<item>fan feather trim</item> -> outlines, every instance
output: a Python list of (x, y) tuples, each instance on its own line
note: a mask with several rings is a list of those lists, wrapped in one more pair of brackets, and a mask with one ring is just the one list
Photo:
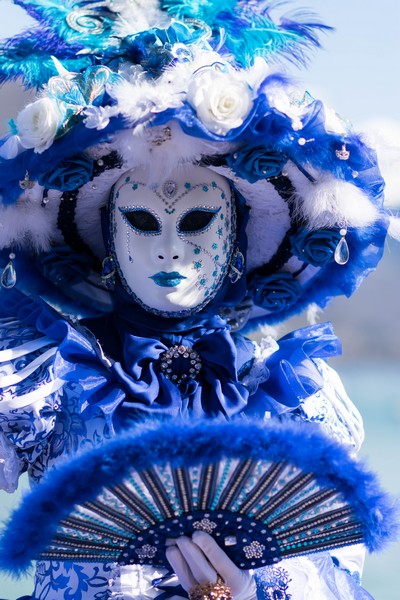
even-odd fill
[(27, 495), (21, 505), (12, 515), (0, 541), (0, 568), (14, 574), (21, 574), (29, 568), (31, 560), (41, 552), (54, 533), (60, 520), (66, 517), (75, 505), (96, 497), (103, 486), (116, 484), (133, 468), (139, 471), (165, 462), (166, 455), (173, 467), (185, 466), (216, 461), (228, 448), (230, 456), (238, 458), (268, 459), (279, 462), (284, 455), (286, 462), (291, 462), (306, 472), (313, 472), (320, 485), (334, 485), (352, 507), (357, 518), (365, 527), (365, 544), (370, 551), (378, 550), (394, 537), (397, 531), (396, 514), (392, 500), (381, 490), (376, 477), (361, 464), (349, 456), (343, 447), (328, 438), (310, 424), (244, 423), (220, 423), (205, 421), (197, 423), (168, 423), (158, 427), (142, 424), (140, 428), (126, 433), (97, 448), (63, 463), (61, 468), (48, 474), (43, 482)]

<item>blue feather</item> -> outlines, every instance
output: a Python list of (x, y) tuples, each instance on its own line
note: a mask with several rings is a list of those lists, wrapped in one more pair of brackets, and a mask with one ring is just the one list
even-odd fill
[(188, 18), (199, 19), (204, 21), (211, 25), (213, 23), (217, 20), (219, 14), (224, 12), (229, 13), (235, 10), (238, 4), (238, 0), (221, 0), (217, 1), (211, 0), (161, 0), (160, 4), (162, 9), (177, 18)]
[[(96, 49), (103, 46), (108, 47), (116, 15), (104, 6), (99, 7), (91, 0), (82, 1), (72, 0), (31, 0), (27, 2), (20, 0), (14, 0), (14, 3), (19, 5), (42, 26), (52, 28), (59, 38), (72, 43), (81, 44), (83, 40), (88, 48)], [(102, 32), (97, 31), (94, 26), (102, 26)], [(76, 26), (72, 26), (71, 22), (76, 22)]]
[(69, 45), (59, 38), (57, 34), (48, 27), (29, 31), (4, 41), (0, 51), (0, 84), (6, 80), (21, 77), (24, 85), (28, 87), (39, 87), (52, 76), (57, 74), (51, 55), (55, 56), (62, 61), (65, 68), (73, 72), (79, 71), (92, 64), (92, 59), (88, 56), (77, 56), (76, 52), (83, 47), (81, 43), (79, 47)]
[(281, 3), (271, 2), (243, 2), (239, 0), (224, 0), (224, 2), (213, 2), (209, 0), (164, 0), (160, 5), (173, 16), (179, 18), (193, 18), (202, 19), (212, 28), (216, 40), (222, 30), (224, 34), (224, 50), (233, 55), (241, 66), (251, 65), (255, 56), (262, 56), (270, 60), (278, 60), (283, 56), (293, 62), (304, 64), (307, 60), (307, 51), (319, 46), (318, 33), (331, 28), (323, 24), (311, 13), (297, 12), (290, 17), (282, 17), (279, 23), (275, 23), (270, 16), (270, 10)]

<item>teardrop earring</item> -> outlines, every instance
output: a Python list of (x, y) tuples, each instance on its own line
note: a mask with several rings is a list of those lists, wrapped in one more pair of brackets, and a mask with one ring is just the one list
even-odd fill
[(12, 250), (9, 254), (9, 262), (3, 270), (0, 281), (2, 287), (6, 289), (12, 289), (16, 284), (17, 279), (15, 267), (12, 261), (16, 258), (15, 254)]
[(334, 259), (336, 263), (340, 265), (344, 265), (348, 262), (349, 258), (349, 248), (345, 237), (347, 233), (347, 228), (341, 228), (340, 231), (341, 238), (339, 241), (334, 253)]

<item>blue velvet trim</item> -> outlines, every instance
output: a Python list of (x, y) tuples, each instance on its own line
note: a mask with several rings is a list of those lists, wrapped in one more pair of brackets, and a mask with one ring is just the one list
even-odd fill
[(25, 571), (33, 559), (44, 549), (51, 538), (59, 521), (67, 516), (75, 504), (94, 499), (104, 485), (110, 486), (118, 483), (132, 469), (140, 470), (164, 463), (167, 459), (175, 467), (215, 461), (227, 455), (241, 458), (266, 459), (278, 462), (284, 459), (307, 472), (313, 472), (321, 485), (335, 486), (354, 510), (355, 516), (362, 524), (366, 546), (371, 551), (377, 550), (396, 535), (396, 517), (392, 502), (381, 489), (374, 475), (347, 454), (344, 448), (326, 437), (310, 424), (287, 424), (246, 422), (219, 423), (211, 421), (194, 423), (170, 422), (157, 427), (141, 425), (141, 429), (130, 431), (93, 450), (78, 456), (47, 474), (45, 480), (26, 496), (20, 506), (12, 515), (2, 536), (0, 546), (0, 567), (15, 574)]

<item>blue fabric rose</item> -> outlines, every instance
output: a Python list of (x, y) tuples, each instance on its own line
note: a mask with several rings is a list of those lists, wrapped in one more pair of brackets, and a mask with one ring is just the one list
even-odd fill
[(302, 287), (295, 279), (291, 273), (287, 272), (281, 272), (269, 276), (255, 275), (252, 278), (249, 285), (249, 292), (255, 304), (271, 312), (277, 312), (285, 309), (294, 303), (301, 295), (303, 291)]
[(238, 176), (245, 179), (251, 183), (254, 183), (259, 180), (278, 176), (281, 172), (284, 165), (287, 161), (286, 156), (271, 149), (267, 149), (261, 145), (253, 148), (247, 148), (236, 152), (227, 158), (227, 164)]
[(72, 191), (80, 187), (91, 180), (93, 172), (93, 160), (83, 155), (78, 155), (65, 160), (58, 164), (57, 169), (41, 174), (38, 178), (38, 183), (48, 189), (54, 189), (62, 192), (67, 191)]
[(56, 286), (70, 286), (75, 285), (86, 279), (90, 275), (92, 264), (92, 258), (82, 253), (75, 253), (67, 246), (57, 246), (50, 252), (38, 257), (37, 262), (38, 267), (45, 277), (52, 281)]
[(321, 266), (331, 262), (334, 258), (334, 254), (341, 237), (339, 230), (335, 229), (323, 229), (312, 231), (305, 229), (301, 229), (294, 235), (290, 236), (291, 247), (293, 254), (301, 260), (315, 266)]

